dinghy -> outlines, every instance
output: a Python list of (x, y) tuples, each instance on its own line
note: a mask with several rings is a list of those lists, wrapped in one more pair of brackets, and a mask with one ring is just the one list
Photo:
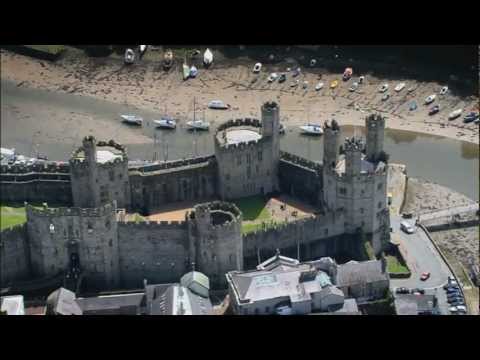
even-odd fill
[(261, 63), (257, 63), (254, 65), (253, 72), (254, 73), (259, 73), (262, 67), (262, 64)]
[(166, 71), (168, 71), (171, 67), (173, 63), (173, 53), (171, 50), (167, 50), (164, 56), (163, 63), (163, 69)]
[(166, 117), (165, 117), (158, 120), (153, 120), (154, 124), (159, 128), (174, 129), (176, 128), (176, 121), (170, 118)]
[(308, 124), (306, 125), (300, 126), (300, 130), (301, 129), (303, 134), (308, 135), (317, 135), (315, 136), (321, 135), (323, 134), (323, 130), (321, 125), (315, 124)]
[(463, 111), (463, 109), (459, 109), (452, 111), (449, 115), (449, 120), (453, 120), (460, 116)]
[(213, 109), (219, 109), (224, 110), (229, 108), (229, 106), (225, 104), (224, 103), (223, 101), (219, 100), (213, 100), (209, 102), (208, 107), (208, 108)]
[(140, 125), (140, 127), (143, 123), (143, 118), (139, 117), (141, 116), (133, 115), (120, 115), (121, 119), (122, 117), (123, 122), (134, 125)]
[(318, 91), (322, 89), (324, 85), (324, 84), (323, 82), (319, 82), (315, 87), (315, 90)]
[(141, 57), (143, 57), (147, 50), (148, 45), (139, 45), (140, 58)]
[(135, 54), (133, 50), (131, 49), (126, 49), (124, 57), (124, 60), (125, 64), (130, 65), (128, 64), (133, 64), (135, 59)]
[(335, 80), (331, 82), (330, 87), (332, 89), (336, 88), (338, 84), (338, 80)]
[(416, 101), (412, 101), (409, 106), (409, 110), (412, 111), (416, 110), (417, 109), (417, 105)]
[(433, 102), (435, 100), (436, 96), (437, 95), (433, 94), (429, 96), (425, 99), (425, 104), (429, 104)]
[(393, 89), (397, 92), (399, 92), (405, 88), (406, 84), (403, 82), (401, 83), (400, 83)]
[(440, 95), (445, 95), (448, 91), (449, 88), (446, 86), (444, 86), (440, 91)]
[(356, 82), (355, 81), (349, 89), (350, 92), (353, 92), (357, 90), (359, 86), (360, 85)]
[(353, 69), (349, 67), (347, 68), (346, 68), (343, 74), (343, 81), (348, 81), (351, 77), (353, 73)]
[(191, 78), (195, 78), (197, 76), (198, 72), (197, 68), (195, 66), (191, 66), (189, 73), (189, 75)]
[(182, 67), (183, 69), (183, 79), (184, 81), (188, 79), (190, 76), (190, 69), (187, 64), (184, 63)]
[(281, 122), (279, 125), (279, 134), (285, 134), (286, 128)]
[(387, 91), (389, 87), (390, 86), (386, 83), (384, 84), (379, 88), (379, 92), (382, 93)]
[(205, 67), (209, 67), (212, 64), (213, 60), (213, 53), (209, 50), (211, 49), (207, 48), (204, 54), (203, 63)]
[(188, 121), (186, 124), (188, 129), (193, 130), (208, 130), (209, 128), (209, 122), (208, 122), (201, 120), (195, 120), (191, 121)]

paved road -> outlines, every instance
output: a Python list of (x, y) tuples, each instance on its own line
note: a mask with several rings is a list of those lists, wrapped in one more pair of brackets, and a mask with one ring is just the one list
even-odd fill
[(424, 213), (419, 215), (419, 221), (422, 222), (438, 218), (445, 217), (451, 217), (455, 215), (467, 212), (473, 212), (479, 210), (479, 203), (474, 204), (449, 208), (435, 211), (434, 212)]
[[(406, 287), (410, 289), (418, 287), (426, 289), (426, 294), (433, 294), (437, 296), (439, 303), (439, 307), (442, 314), (449, 314), (446, 296), (443, 286), (447, 281), (448, 277), (452, 274), (425, 233), (421, 228), (416, 228), (415, 234), (407, 234), (400, 229), (400, 223), (403, 219), (401, 217), (391, 215), (391, 225), (402, 248), (405, 255), (405, 260), (412, 274), (410, 278), (404, 279), (391, 279), (390, 286), (393, 291), (398, 287)], [(421, 282), (420, 277), (423, 272), (431, 272), (430, 279)]]

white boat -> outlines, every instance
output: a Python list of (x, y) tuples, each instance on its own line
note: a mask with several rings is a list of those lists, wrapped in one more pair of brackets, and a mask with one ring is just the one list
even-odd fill
[(253, 72), (254, 73), (259, 73), (262, 67), (262, 64), (261, 63), (257, 63), (254, 65)]
[(191, 78), (195, 78), (197, 76), (198, 72), (197, 68), (195, 66), (191, 66), (190, 70), (189, 75)]
[(268, 83), (269, 81), (270, 83), (275, 81), (278, 77), (278, 74), (277, 73), (274, 73), (270, 74), (270, 75), (268, 79)]
[(406, 90), (408, 91), (406, 92), (411, 93), (417, 89), (415, 87), (411, 87)]
[(300, 126), (300, 128), (302, 131), (302, 133), (310, 135), (321, 135), (323, 134), (323, 130), (321, 125), (315, 124), (308, 124), (306, 125)]
[(189, 129), (194, 130), (208, 130), (209, 128), (209, 122), (201, 120), (194, 120), (192, 121), (188, 121), (186, 124)]
[(286, 128), (281, 122), (279, 125), (279, 134), (284, 134), (286, 130)]
[(124, 122), (131, 124), (138, 125), (142, 125), (143, 123), (143, 118), (139, 117), (141, 116), (133, 115), (120, 115)]
[(190, 76), (190, 68), (184, 63), (182, 67), (183, 71), (183, 80), (187, 80)]
[(147, 49), (147, 46), (149, 45), (139, 45), (139, 50), (142, 57), (145, 53)]
[(159, 120), (153, 120), (153, 121), (156, 126), (157, 127), (161, 128), (174, 129), (176, 128), (176, 121), (170, 118), (164, 117), (166, 118), (162, 118)]
[(213, 61), (213, 53), (209, 50), (211, 49), (207, 48), (204, 54), (203, 62), (205, 67), (207, 67), (211, 65)]
[(389, 87), (390, 86), (386, 83), (384, 84), (379, 88), (379, 92), (382, 93), (387, 91)]
[(459, 109), (452, 111), (449, 115), (449, 120), (452, 120), (460, 116), (463, 111), (463, 109)]
[(208, 108), (213, 109), (219, 109), (224, 110), (229, 108), (228, 105), (224, 104), (224, 102), (220, 100), (213, 100), (209, 102), (208, 107)]
[(437, 95), (433, 94), (429, 96), (425, 99), (425, 104), (429, 104), (433, 102), (435, 100), (436, 96)]
[(134, 63), (135, 58), (135, 54), (133, 50), (131, 49), (126, 49), (124, 57), (124, 61), (126, 64), (130, 64)]
[(357, 90), (359, 86), (360, 85), (356, 82), (355, 81), (349, 89), (350, 92), (353, 92)]
[(364, 82), (365, 78), (365, 76), (360, 76), (358, 82), (360, 84), (362, 84)]
[(406, 84), (403, 82), (401, 83), (400, 83), (393, 89), (397, 92), (399, 92), (405, 88)]
[(318, 91), (322, 89), (324, 85), (324, 84), (323, 82), (319, 82), (315, 87), (315, 90)]
[(446, 86), (444, 86), (440, 91), (440, 95), (444, 95), (448, 92), (449, 88)]

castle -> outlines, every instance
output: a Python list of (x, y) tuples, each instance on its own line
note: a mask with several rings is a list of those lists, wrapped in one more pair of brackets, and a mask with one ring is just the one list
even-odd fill
[[(279, 127), (280, 109), (277, 103), (267, 102), (261, 107), (261, 120), (247, 118), (231, 120), (219, 126), (214, 135), (215, 155), (139, 166), (129, 163), (126, 149), (113, 141), (99, 143), (92, 137), (86, 137), (81, 147), (73, 152), (68, 165), (1, 166), (0, 179), (3, 201), (47, 202), (61, 205), (55, 208), (27, 206), (27, 223), (2, 232), (0, 247), (0, 287), (20, 280), (50, 277), (80, 268), (89, 289), (140, 288), (144, 279), (155, 283), (175, 282), (195, 264), (195, 268), (209, 277), (213, 288), (226, 288), (226, 272), (252, 268), (280, 248), (284, 254), (306, 259), (355, 252), (360, 245), (361, 232), (370, 238), (375, 252), (380, 253), (389, 237), (389, 215), (386, 196), (387, 174), (383, 144), (385, 121), (381, 116), (371, 115), (366, 118), (366, 144), (356, 138), (341, 140), (338, 122), (325, 123), (323, 165), (280, 151)], [(246, 234), (241, 233), (242, 213), (230, 200), (246, 196), (276, 193), (283, 192), (310, 201), (318, 210), (315, 216)], [(137, 211), (147, 215), (163, 204), (185, 200), (195, 201), (199, 203), (180, 222), (126, 222), (126, 213)]]

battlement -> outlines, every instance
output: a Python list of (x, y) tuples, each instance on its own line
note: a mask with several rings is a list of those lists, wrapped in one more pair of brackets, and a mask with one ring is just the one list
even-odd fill
[(213, 211), (221, 211), (229, 213), (237, 220), (241, 219), (242, 214), (239, 208), (235, 204), (227, 202), (219, 201), (214, 201), (212, 202), (195, 205), (194, 209), (191, 215), (192, 220), (196, 211), (200, 212), (200, 211), (204, 212), (208, 211), (212, 212)]
[[(97, 162), (98, 167), (107, 168), (120, 164), (127, 163), (128, 159), (126, 147), (116, 142), (112, 139), (107, 142), (105, 141), (98, 141), (95, 146), (99, 148), (104, 147), (109, 147), (114, 149), (118, 151), (117, 155), (120, 154), (121, 158), (116, 157), (114, 159), (103, 162)], [(72, 152), (71, 157), (69, 161), (70, 165), (79, 168), (87, 167), (88, 165), (85, 161), (81, 154), (81, 153), (85, 153), (85, 149), (96, 139), (92, 136), (86, 136), (83, 141), (83, 145)]]
[(215, 143), (221, 150), (225, 151), (238, 150), (242, 150), (250, 147), (254, 147), (261, 142), (265, 140), (263, 136), (258, 139), (245, 141), (237, 143), (228, 143), (226, 139), (226, 135), (227, 129), (243, 127), (247, 127), (262, 128), (262, 123), (260, 120), (251, 118), (238, 118), (240, 119), (230, 120), (225, 123), (221, 124), (217, 129), (214, 136)]
[(140, 230), (144, 229), (151, 230), (156, 229), (160, 230), (175, 229), (186, 229), (186, 221), (153, 221), (129, 222), (121, 221), (117, 223), (122, 226), (126, 226), (126, 227)]
[(360, 138), (353, 138), (355, 137), (350, 138), (346, 137), (344, 141), (344, 149), (345, 153), (349, 152), (353, 152), (358, 151), (356, 152), (361, 152), (365, 149), (365, 145), (362, 139)]
[(286, 161), (295, 164), (309, 169), (315, 171), (320, 172), (322, 169), (322, 164), (317, 162), (312, 161), (298, 156), (287, 152), (280, 151), (280, 160)]
[(46, 162), (42, 163), (38, 163), (27, 165), (23, 164), (1, 165), (0, 168), (0, 174), (17, 174), (40, 173), (55, 173), (68, 174), (70, 171), (70, 167), (68, 163), (52, 162)]
[(69, 216), (92, 217), (102, 217), (114, 213), (116, 210), (116, 204), (108, 204), (95, 208), (64, 207), (54, 208), (48, 208), (48, 205), (44, 204), (46, 205), (40, 209), (34, 207), (27, 203), (25, 203), (26, 207), (27, 216), (53, 217)]
[(374, 114), (369, 114), (366, 118), (366, 126), (369, 127), (374, 127), (378, 125), (383, 126), (385, 125), (385, 119), (381, 114), (377, 113), (372, 113)]
[(273, 101), (266, 101), (262, 106), (262, 110), (267, 111), (279, 110), (278, 109), (279, 107), (277, 103)]
[(239, 118), (235, 119), (231, 119), (224, 123), (219, 126), (216, 131), (215, 134), (216, 135), (220, 132), (232, 127), (246, 126), (250, 126), (260, 128), (262, 127), (262, 124), (260, 120), (253, 118)]
[(148, 173), (158, 171), (178, 168), (193, 165), (204, 163), (210, 163), (215, 161), (215, 155), (208, 155), (206, 156), (198, 157), (194, 158), (182, 159), (158, 163), (151, 164), (147, 164), (142, 166), (132, 166), (127, 169), (130, 171), (139, 171), (143, 173)]

